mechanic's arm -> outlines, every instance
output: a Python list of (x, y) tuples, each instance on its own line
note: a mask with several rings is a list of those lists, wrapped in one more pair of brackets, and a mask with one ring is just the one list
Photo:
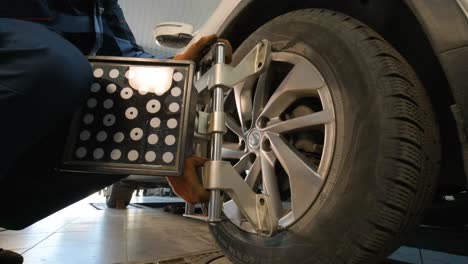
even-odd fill
[(190, 204), (194, 204), (202, 202), (207, 202), (209, 198), (209, 192), (205, 190), (201, 182), (197, 173), (197, 168), (203, 166), (207, 159), (200, 157), (192, 156), (187, 158), (185, 162), (183, 174), (181, 176), (167, 177), (166, 178), (169, 184), (177, 195), (182, 198)]
[[(102, 15), (104, 34), (104, 44), (98, 54), (99, 55), (101, 54), (128, 57), (155, 58), (165, 58), (163, 57), (158, 57), (145, 52), (143, 50), (136, 42), (135, 38), (125, 19), (123, 12), (117, 0), (103, 0), (104, 7), (104, 11)], [(114, 53), (120, 50), (120, 54), (112, 54)], [(116, 43), (112, 45), (108, 45), (108, 43)]]
[[(162, 56), (155, 56), (145, 52), (143, 50), (136, 42), (135, 38), (125, 19), (123, 12), (117, 0), (104, 0), (104, 12), (102, 16), (103, 20), (104, 34), (104, 42), (113, 42), (119, 47), (107, 47), (104, 44), (99, 53), (103, 53), (107, 55), (113, 52), (107, 49), (121, 50), (121, 54), (111, 54), (116, 56), (131, 57), (154, 58), (167, 58)], [(192, 45), (184, 53), (176, 55), (173, 59), (180, 60), (190, 60), (196, 62), (200, 60), (206, 51), (206, 49), (216, 42), (217, 36), (214, 34), (202, 38)], [(228, 41), (220, 40), (226, 43), (230, 53), (232, 54), (232, 49)]]

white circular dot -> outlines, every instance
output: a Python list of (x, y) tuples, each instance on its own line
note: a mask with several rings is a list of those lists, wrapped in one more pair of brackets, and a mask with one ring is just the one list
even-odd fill
[(102, 148), (98, 148), (96, 149), (95, 149), (93, 153), (93, 157), (96, 159), (101, 159), (104, 155), (104, 150)]
[(117, 88), (118, 87), (114, 84), (109, 84), (106, 88), (106, 92), (110, 94), (112, 94), (116, 92)]
[(152, 118), (150, 121), (150, 126), (154, 128), (156, 128), (160, 127), (161, 122), (159, 118), (155, 117), (156, 118)]
[(178, 123), (176, 119), (174, 118), (172, 118), (168, 120), (167, 123), (167, 127), (171, 129), (173, 129), (177, 127)]
[(143, 130), (140, 128), (135, 128), (130, 131), (130, 135), (131, 139), (135, 140), (136, 141), (140, 140), (143, 136)]
[(114, 125), (116, 120), (116, 117), (112, 114), (108, 114), (103, 117), (103, 124), (108, 127)]
[(148, 151), (145, 155), (145, 159), (147, 162), (151, 162), (155, 161), (156, 157), (156, 153), (153, 151)]
[(130, 107), (125, 111), (125, 115), (127, 119), (131, 120), (135, 119), (138, 115), (138, 110), (134, 107)]
[(167, 137), (166, 135), (165, 141), (166, 145), (171, 146), (175, 144), (176, 140), (176, 138), (172, 135), (168, 135)]
[(91, 114), (86, 114), (83, 119), (83, 122), (88, 125), (92, 123), (94, 120), (94, 116)]
[(148, 143), (152, 145), (155, 145), (158, 141), (159, 139), (157, 135), (156, 134), (153, 134), (149, 135), (148, 139)]
[(110, 156), (112, 160), (116, 160), (120, 159), (122, 154), (120, 150), (116, 149), (115, 149), (111, 151)]
[(103, 103), (103, 107), (106, 109), (111, 109), (113, 107), (114, 103), (112, 99), (106, 99)]
[(182, 80), (183, 78), (183, 74), (179, 72), (176, 72), (173, 76), (174, 81), (178, 82)]
[(107, 134), (105, 131), (101, 131), (97, 133), (96, 137), (97, 141), (102, 142), (106, 140), (108, 135)]
[(129, 151), (129, 152), (127, 156), (130, 161), (134, 161), (138, 159), (139, 154), (136, 150), (133, 150)]
[(76, 157), (81, 159), (85, 157), (87, 153), (87, 152), (86, 148), (82, 147), (81, 147), (77, 149), (75, 153)]
[(165, 152), (167, 153), (164, 153), (162, 158), (165, 163), (169, 163), (173, 161), (174, 157), (175, 156), (171, 153), (169, 152)]
[(130, 79), (134, 78), (135, 74), (135, 72), (131, 70), (129, 70), (125, 73), (125, 77), (128, 79)]
[(101, 87), (102, 86), (98, 83), (93, 83), (91, 86), (90, 90), (92, 91), (90, 92), (96, 93), (100, 91)]
[(80, 136), (80, 140), (85, 141), (89, 140), (91, 136), (90, 132), (87, 130), (85, 130), (81, 132), (79, 138)]
[(181, 95), (182, 91), (179, 87), (174, 87), (171, 91), (171, 95), (175, 97), (177, 97)]
[(161, 105), (159, 101), (155, 99), (153, 99), (147, 102), (146, 108), (149, 113), (156, 113), (160, 110), (161, 106)]
[(178, 111), (179, 111), (180, 107), (179, 104), (174, 102), (175, 103), (171, 103), (169, 106), (169, 111), (174, 113)]
[(119, 143), (120, 143), (124, 140), (125, 136), (122, 132), (117, 132), (116, 135), (115, 133), (113, 137), (114, 141), (114, 142)]
[(109, 72), (109, 76), (114, 79), (118, 77), (120, 74), (120, 73), (117, 69), (113, 69)]
[(120, 94), (123, 99), (127, 99), (131, 98), (133, 94), (133, 90), (131, 88), (127, 87), (123, 89), (122, 89), (120, 93)]
[(104, 72), (103, 69), (99, 68), (98, 68), (94, 70), (93, 74), (95, 78), (99, 78), (103, 76)]
[(96, 107), (98, 103), (96, 99), (94, 98), (90, 98), (89, 100), (88, 98), (87, 105), (90, 109), (91, 107), (91, 109)]

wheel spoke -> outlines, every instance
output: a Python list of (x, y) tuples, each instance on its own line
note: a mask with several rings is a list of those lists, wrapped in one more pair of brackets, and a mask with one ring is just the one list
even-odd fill
[(295, 118), (280, 122), (267, 127), (264, 130), (277, 133), (287, 133), (293, 131), (300, 131), (304, 129), (307, 129), (314, 126), (326, 124), (334, 121), (334, 114), (332, 110), (328, 109), (322, 111)]
[(230, 130), (238, 136), (239, 138), (244, 139), (244, 134), (241, 127), (239, 126), (237, 122), (231, 115), (226, 113), (225, 116), (225, 123), (228, 129)]
[(251, 160), (251, 158), (253, 154), (249, 153), (245, 153), (234, 166), (234, 168), (237, 172), (241, 173), (247, 170), (249, 170), (252, 165)]
[(278, 116), (293, 102), (297, 99), (306, 96), (316, 94), (318, 89), (326, 85), (324, 79), (315, 67), (310, 62), (303, 58), (294, 58), (297, 62), (295, 65), (282, 82), (278, 88), (270, 98), (265, 107), (261, 115), (269, 118), (273, 118)]
[(250, 128), (248, 121), (252, 121), (252, 102), (253, 104), (252, 95), (252, 89), (255, 83), (255, 79), (251, 78), (235, 86), (233, 90), (236, 106), (238, 113), (241, 127), (246, 130)]
[(239, 149), (239, 144), (237, 143), (224, 143), (222, 149), (222, 155), (223, 159), (241, 159), (242, 157), (245, 153), (244, 151)]
[[(256, 121), (260, 115), (266, 102), (267, 90), (270, 87), (271, 83), (271, 71), (269, 67), (264, 73), (260, 75), (255, 92), (252, 113), (252, 121)], [(254, 124), (252, 124), (252, 127), (254, 127)]]
[(249, 170), (249, 171), (246, 178), (245, 179), (246, 183), (252, 188), (253, 188), (257, 185), (260, 173), (262, 172), (261, 162), (259, 158), (256, 158)]
[(305, 212), (310, 204), (304, 197), (305, 192), (309, 196), (315, 197), (318, 193), (322, 184), (322, 179), (321, 177), (303, 155), (291, 146), (280, 136), (276, 134), (267, 133), (267, 136), (270, 141), (272, 150), (289, 177), (291, 192), (291, 196), (292, 210), (294, 215), (299, 216)]
[(277, 216), (281, 216), (283, 209), (278, 184), (277, 178), (275, 170), (275, 165), (276, 159), (272, 153), (268, 153), (261, 151), (260, 156), (262, 171), (262, 185), (265, 193), (269, 196), (272, 203), (273, 210), (275, 210)]

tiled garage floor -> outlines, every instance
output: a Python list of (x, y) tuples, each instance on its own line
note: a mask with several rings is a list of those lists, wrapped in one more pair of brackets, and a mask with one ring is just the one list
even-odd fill
[[(26, 264), (91, 264), (140, 263), (173, 257), (199, 251), (208, 250), (216, 248), (204, 222), (166, 213), (161, 209), (138, 209), (116, 210), (110, 209), (98, 210), (89, 203), (104, 203), (104, 197), (97, 195), (93, 195), (21, 231), (8, 231), (0, 232), (0, 248), (10, 249), (23, 254)], [(391, 257), (396, 260), (419, 264), (461, 264), (468, 263), (468, 257), (453, 255), (411, 247), (403, 247)], [(134, 198), (133, 202), (142, 202), (141, 198)], [(154, 199), (146, 196), (145, 201)]]
[(104, 203), (102, 196), (93, 195), (21, 231), (8, 231), (0, 232), (0, 248), (10, 249), (23, 254), (26, 264), (46, 263), (51, 264), (77, 263), (81, 264), (134, 263), (139, 263), (157, 258), (165, 258), (197, 251), (215, 248), (205, 223), (166, 213), (159, 209), (98, 210), (89, 204), (95, 202)]

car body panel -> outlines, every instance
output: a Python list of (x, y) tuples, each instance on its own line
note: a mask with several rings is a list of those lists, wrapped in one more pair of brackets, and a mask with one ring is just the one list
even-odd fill
[(241, 3), (251, 1), (241, 0), (220, 0), (219, 4), (212, 14), (208, 19), (197, 32), (193, 33), (193, 38), (187, 46), (183, 49), (181, 53), (185, 51), (189, 47), (193, 44), (197, 42), (201, 37), (213, 34), (215, 34), (220, 30), (220, 26), (224, 24), (228, 19), (228, 18)]
[(458, 127), (460, 142), (462, 146), (465, 172), (465, 175), (468, 180), (468, 145), (467, 141), (468, 121), (468, 26), (468, 0), (454, 0), (448, 1), (428, 0), (424, 1), (412, 0), (405, 0), (413, 11), (423, 27), (442, 66), (446, 76), (450, 84), (454, 100), (456, 104), (452, 107)]

